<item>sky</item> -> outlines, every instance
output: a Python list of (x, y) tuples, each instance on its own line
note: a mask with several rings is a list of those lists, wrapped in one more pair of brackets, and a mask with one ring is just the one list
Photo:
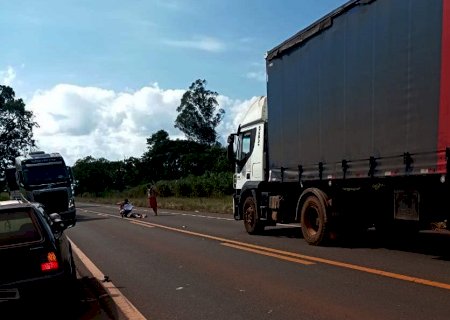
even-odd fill
[(32, 111), (39, 126), (33, 130), (39, 150), (62, 153), (69, 165), (88, 156), (113, 161), (142, 156), (147, 150), (147, 138), (162, 129), (168, 132), (171, 139), (183, 139), (185, 134), (173, 127), (182, 95), (196, 79), (206, 79), (208, 89), (217, 92), (219, 106), (225, 110), (225, 117), (217, 128), (222, 144), (228, 134), (235, 131), (242, 115), (254, 98), (266, 94), (265, 53), (344, 3), (348, 0), (126, 0), (20, 0), (14, 1), (0, 0), (0, 84), (12, 87), (17, 97), (24, 100), (27, 109)]

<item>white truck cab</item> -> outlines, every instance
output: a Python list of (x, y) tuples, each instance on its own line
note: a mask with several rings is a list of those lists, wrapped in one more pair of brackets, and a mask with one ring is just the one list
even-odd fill
[(239, 218), (237, 205), (238, 196), (246, 184), (250, 184), (258, 183), (265, 180), (265, 140), (267, 117), (267, 98), (263, 96), (257, 98), (249, 107), (240, 124), (237, 133), (231, 134), (228, 140), (228, 153), (230, 160), (235, 161), (235, 168), (233, 182), (233, 187), (236, 193), (234, 200), (234, 210), (235, 218)]

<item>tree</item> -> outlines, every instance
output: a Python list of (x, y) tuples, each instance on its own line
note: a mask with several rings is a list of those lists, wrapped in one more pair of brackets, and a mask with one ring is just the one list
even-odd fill
[(121, 164), (117, 162), (113, 163), (103, 158), (96, 159), (91, 156), (88, 156), (84, 158), (77, 160), (72, 168), (74, 175), (79, 182), (78, 192), (82, 194), (86, 192), (94, 193), (98, 197), (102, 192), (113, 189), (115, 180)]
[(164, 130), (160, 130), (155, 133), (149, 138), (147, 140), (148, 151), (143, 154), (142, 161), (144, 167), (142, 171), (143, 171), (145, 179), (149, 182), (158, 180), (166, 178), (166, 173), (167, 171), (169, 154), (168, 153), (168, 146), (170, 142), (169, 138), (169, 134)]
[(142, 158), (142, 168), (140, 171), (147, 181), (170, 180), (187, 177), (191, 175), (196, 176), (200, 176), (208, 172), (231, 172), (232, 166), (228, 161), (226, 157), (226, 149), (220, 146), (215, 144), (211, 146), (194, 141), (184, 140), (170, 140), (167, 131), (160, 130), (147, 139), (148, 150), (144, 154)]
[(33, 127), (38, 127), (37, 123), (33, 121), (33, 112), (25, 110), (25, 104), (22, 99), (16, 99), (14, 91), (11, 87), (0, 85), (0, 172), (4, 172), (4, 171), (8, 165), (13, 163), (15, 157), (28, 148), (35, 146), (35, 141), (33, 138)]
[(212, 145), (217, 142), (217, 134), (215, 130), (223, 118), (225, 112), (222, 108), (217, 109), (218, 105), (216, 98), (218, 94), (205, 88), (207, 81), (199, 79), (192, 83), (188, 90), (183, 94), (180, 105), (176, 108), (179, 113), (175, 121), (175, 127), (182, 131), (186, 136), (188, 140), (195, 141), (201, 144)]

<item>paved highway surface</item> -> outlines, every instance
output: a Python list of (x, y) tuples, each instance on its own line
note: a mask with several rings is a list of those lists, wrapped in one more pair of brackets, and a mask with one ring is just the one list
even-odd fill
[[(157, 218), (151, 215), (144, 219), (121, 219), (117, 207), (94, 204), (77, 204), (78, 221), (76, 227), (67, 231), (68, 236), (85, 257), (79, 263), (88, 261), (97, 271), (97, 282), (109, 286), (105, 295), (108, 316), (113, 319), (137, 318), (156, 319), (227, 319), (400, 319), (450, 319), (450, 236), (446, 233), (420, 233), (417, 237), (388, 242), (381, 240), (373, 230), (355, 240), (338, 243), (329, 247), (308, 246), (301, 237), (300, 227), (282, 226), (267, 229), (263, 235), (251, 236), (246, 233), (242, 221), (236, 222), (229, 216), (224, 215), (162, 210)], [(138, 208), (138, 212), (150, 214), (147, 208)], [(105, 275), (108, 281), (100, 282)]]

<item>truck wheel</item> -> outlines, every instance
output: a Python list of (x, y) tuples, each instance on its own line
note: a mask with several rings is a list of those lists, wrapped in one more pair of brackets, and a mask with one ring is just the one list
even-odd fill
[(303, 236), (305, 240), (308, 244), (313, 245), (319, 245), (323, 243), (327, 239), (328, 233), (328, 221), (327, 216), (326, 209), (319, 199), (315, 196), (309, 196), (304, 203), (302, 207), (301, 214), (301, 227)]
[(250, 234), (256, 234), (262, 232), (264, 228), (264, 226), (260, 220), (257, 214), (257, 211), (255, 201), (253, 197), (250, 196), (245, 199), (243, 206), (243, 218), (246, 231)]

